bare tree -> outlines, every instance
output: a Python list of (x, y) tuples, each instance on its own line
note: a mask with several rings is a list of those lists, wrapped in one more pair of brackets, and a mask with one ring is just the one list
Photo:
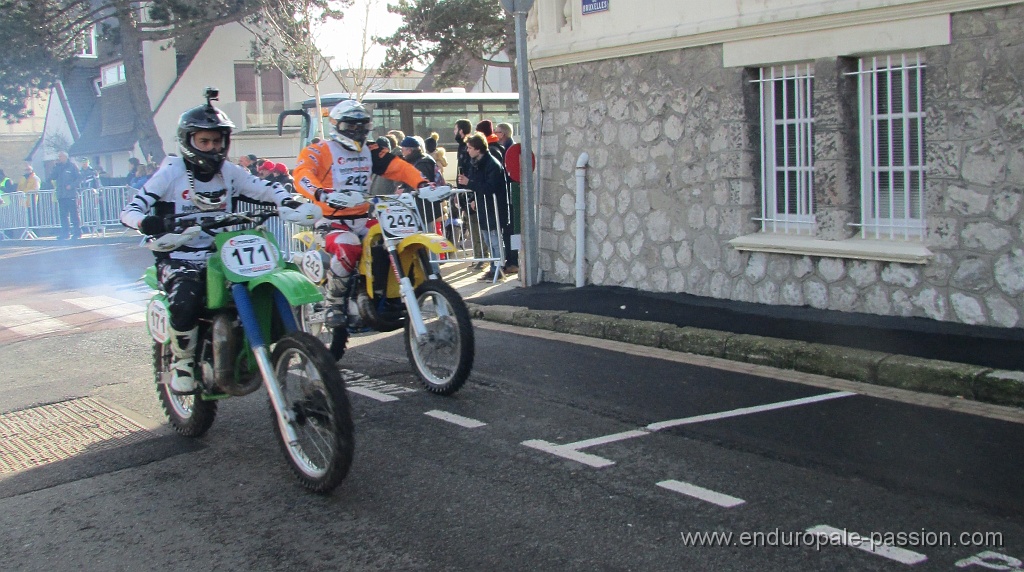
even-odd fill
[[(300, 89), (315, 100), (317, 117), (322, 117), (322, 95), (320, 84), (332, 75), (344, 91), (359, 100), (366, 93), (383, 86), (388, 78), (367, 65), (374, 43), (367, 24), (360, 31), (361, 40), (356, 58), (348, 58), (348, 68), (336, 68), (331, 59), (323, 55), (318, 46), (327, 23), (344, 19), (344, 9), (356, 6), (364, 10), (364, 22), (368, 23), (374, 8), (380, 4), (380, 0), (290, 0), (295, 12), (288, 12), (268, 0), (264, 0), (263, 8), (241, 22), (254, 36), (250, 51), (258, 73), (261, 68), (273, 67), (279, 70), (288, 78), (296, 81)], [(322, 120), (318, 124), (319, 136), (324, 137)]]

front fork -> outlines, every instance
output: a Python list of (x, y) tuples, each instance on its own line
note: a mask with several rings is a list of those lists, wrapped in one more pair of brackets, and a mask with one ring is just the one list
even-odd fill
[[(297, 445), (298, 438), (292, 425), (295, 420), (295, 414), (287, 408), (281, 387), (274, 373), (274, 367), (257, 318), (248, 289), (245, 284), (232, 284), (232, 293), (246, 336), (249, 341), (277, 418), (279, 428), (290, 446)], [(284, 323), (286, 331), (295, 331), (295, 322), (287, 301), (279, 291), (274, 291), (274, 303)], [(286, 310), (282, 312), (282, 304)]]
[(392, 269), (398, 282), (401, 296), (407, 311), (407, 317), (411, 325), (416, 336), (417, 342), (422, 342), (427, 333), (427, 329), (423, 320), (415, 290), (411, 283), (410, 279), (406, 276), (402, 267), (399, 255), (397, 251), (397, 246), (389, 243), (387, 246)]

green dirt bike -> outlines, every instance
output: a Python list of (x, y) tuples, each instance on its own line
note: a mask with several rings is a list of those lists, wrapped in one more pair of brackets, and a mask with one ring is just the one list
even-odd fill
[(157, 278), (155, 265), (147, 270), (143, 281), (157, 292), (147, 306), (147, 329), (154, 342), (154, 366), (158, 395), (172, 427), (181, 435), (200, 438), (212, 425), (220, 398), (245, 395), (265, 386), (269, 395), (274, 429), (288, 462), (304, 487), (317, 493), (328, 493), (340, 484), (349, 472), (354, 452), (353, 426), (350, 405), (341, 376), (329, 352), (316, 338), (297, 329), (291, 307), (318, 302), (322, 298), (319, 290), (282, 256), (273, 235), (261, 226), (277, 212), (224, 213), (208, 222), (178, 220), (176, 230), (191, 224), (179, 232), (145, 239), (144, 246), (156, 252), (170, 252), (201, 233), (229, 227), (241, 228), (215, 234), (215, 251), (207, 266), (207, 304), (200, 320), (195, 359), (195, 377), (200, 389), (191, 394), (177, 394), (170, 389), (172, 355), (170, 341), (168, 301)]
[[(314, 232), (307, 231), (294, 235), (308, 250), (293, 254), (293, 261), (310, 280), (321, 287), (327, 300), (298, 306), (299, 327), (315, 336), (328, 346), (335, 359), (342, 359), (350, 333), (368, 329), (385, 332), (403, 328), (407, 356), (423, 386), (432, 393), (449, 396), (459, 390), (470, 374), (475, 354), (473, 326), (467, 306), (456, 290), (442, 280), (430, 256), (455, 253), (456, 248), (446, 237), (424, 231), (424, 224), (418, 213), (417, 200), (435, 203), (450, 198), (451, 188), (438, 186), (392, 196), (352, 197), (352, 203), (327, 204), (335, 208), (346, 208), (363, 201), (370, 202), (368, 231), (362, 241), (363, 251), (356, 271), (341, 285), (329, 272), (330, 255), (323, 251)], [(345, 325), (331, 328), (328, 324), (328, 307), (332, 305), (347, 309)]]

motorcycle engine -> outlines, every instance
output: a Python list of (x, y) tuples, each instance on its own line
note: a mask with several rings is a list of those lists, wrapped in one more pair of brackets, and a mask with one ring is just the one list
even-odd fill
[(241, 367), (245, 369), (238, 371), (236, 380), (236, 364), (243, 341), (243, 333), (241, 323), (234, 316), (227, 314), (219, 314), (214, 317), (211, 329), (211, 359), (203, 359), (203, 369), (204, 379), (212, 380), (218, 389), (224, 393), (234, 396), (242, 396), (254, 392), (262, 386), (262, 380), (258, 371), (250, 371), (244, 367), (246, 360), (240, 360)]

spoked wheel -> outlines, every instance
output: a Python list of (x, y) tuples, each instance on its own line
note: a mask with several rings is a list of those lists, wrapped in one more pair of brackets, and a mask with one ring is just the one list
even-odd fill
[(281, 387), (291, 426), (297, 437), (295, 442), (287, 443), (272, 406), (273, 425), (289, 464), (305, 488), (318, 493), (329, 493), (342, 482), (349, 472), (354, 452), (353, 423), (348, 399), (341, 376), (328, 351), (319, 340), (304, 332), (292, 332), (277, 342), (272, 357), (276, 377)]
[(328, 348), (335, 361), (342, 359), (345, 351), (349, 333), (343, 328), (331, 328), (325, 324), (327, 309), (327, 301), (314, 303), (301, 305), (297, 309), (297, 322), (299, 329), (312, 335)]
[[(195, 438), (203, 436), (213, 424), (217, 409), (217, 403), (213, 401), (205, 401), (197, 395), (178, 395), (171, 392), (169, 384), (170, 370), (173, 358), (169, 344), (154, 343), (154, 369), (158, 395), (169, 422), (176, 432), (184, 436)], [(163, 382), (166, 377), (167, 384)]]
[(406, 323), (405, 340), (408, 357), (422, 383), (428, 391), (442, 395), (449, 395), (461, 388), (471, 371), (475, 354), (473, 329), (468, 309), (461, 297), (451, 286), (440, 280), (427, 280), (416, 289), (416, 293), (424, 323), (428, 334), (418, 341), (411, 320)]

